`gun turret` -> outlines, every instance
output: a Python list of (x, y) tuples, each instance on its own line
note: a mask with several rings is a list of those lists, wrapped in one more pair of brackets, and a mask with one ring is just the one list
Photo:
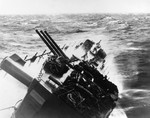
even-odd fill
[[(105, 104), (101, 101), (105, 101), (108, 100), (108, 106), (113, 106), (115, 102), (110, 102), (117, 100), (118, 95), (113, 92), (119, 93), (117, 88), (114, 84), (110, 82), (93, 66), (87, 61), (80, 61), (79, 64), (75, 65), (72, 64), (72, 59), (69, 59), (48, 33), (45, 31), (40, 31), (36, 30), (37, 34), (40, 36), (43, 41), (52, 52), (55, 55), (48, 58), (48, 59), (45, 63), (44, 67), (43, 67), (46, 73), (48, 73), (54, 77), (50, 76), (49, 77), (50, 81), (51, 80), (59, 86), (53, 93), (64, 101), (72, 106), (78, 111), (86, 117), (89, 118), (89, 116), (95, 116), (95, 114), (99, 114), (99, 111), (104, 112), (108, 110), (110, 108), (105, 107)], [(69, 68), (73, 69), (73, 70), (69, 76), (68, 76), (62, 84), (59, 80), (60, 79), (55, 79), (55, 77), (58, 78), (62, 77), (63, 74), (67, 72)], [(112, 95), (116, 96), (114, 98), (116, 99), (114, 99), (110, 96)], [(110, 91), (111, 87), (114, 90)]]

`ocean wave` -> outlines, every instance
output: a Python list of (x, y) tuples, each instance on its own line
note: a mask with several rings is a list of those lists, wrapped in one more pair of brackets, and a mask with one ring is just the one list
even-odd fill
[(7, 46), (1, 45), (0, 46), (0, 50), (3, 51), (1, 50), (6, 50), (7, 48)]
[(106, 30), (110, 31), (114, 31), (123, 30), (127, 31), (131, 29), (130, 25), (126, 22), (124, 22), (116, 20), (117, 21), (112, 21), (108, 22), (106, 26)]

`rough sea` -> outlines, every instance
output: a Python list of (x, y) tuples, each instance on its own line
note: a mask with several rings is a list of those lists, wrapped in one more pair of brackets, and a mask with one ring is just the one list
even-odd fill
[[(76, 42), (87, 39), (96, 40), (101, 40), (101, 44), (108, 56), (105, 68), (109, 70), (108, 76), (109, 76), (111, 81), (117, 85), (119, 89), (119, 99), (117, 107), (113, 112), (109, 118), (150, 118), (150, 14), (140, 14), (136, 15), (132, 14), (69, 14), (67, 15), (29, 15), (24, 16), (20, 15), (14, 16), (0, 16), (0, 61), (7, 56), (9, 56), (15, 53), (19, 55), (23, 58), (27, 55), (30, 57), (34, 55), (37, 51), (40, 55), (45, 49), (49, 50), (46, 46), (35, 32), (36, 29), (47, 30), (52, 37), (59, 45), (68, 44), (73, 41)], [(26, 93), (26, 88), (16, 80), (8, 77), (4, 79), (4, 77), (7, 74), (1, 72), (0, 83), (0, 118), (10, 118), (13, 111), (12, 108), (4, 110), (1, 109), (7, 108), (14, 105), (18, 100), (22, 99)]]

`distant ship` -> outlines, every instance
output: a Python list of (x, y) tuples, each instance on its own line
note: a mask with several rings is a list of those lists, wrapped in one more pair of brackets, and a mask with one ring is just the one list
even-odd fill
[[(85, 54), (80, 58), (72, 54), (72, 56), (70, 59), (65, 53), (66, 50), (69, 51), (69, 46), (65, 46), (61, 48), (55, 42), (48, 33), (47, 31), (40, 31), (36, 30), (37, 33), (49, 49), (50, 50), (48, 53), (45, 51), (40, 55), (35, 54), (32, 58), (28, 58), (22, 59), (19, 55), (15, 54), (11, 56), (4, 59), (1, 63), (1, 69), (2, 69), (27, 86), (27, 93), (22, 101), (12, 114), (11, 118), (108, 118), (110, 114), (115, 107), (118, 99), (118, 89), (116, 85), (108, 80), (107, 76), (102, 74), (99, 70), (102, 70), (105, 65), (105, 60), (106, 54), (104, 50), (100, 47), (100, 42), (96, 43), (88, 39), (80, 44), (75, 46), (75, 50), (82, 50)], [(22, 69), (28, 61), (35, 65), (41, 64), (41, 68), (33, 68), (35, 69), (39, 69), (39, 73), (38, 77), (34, 78), (29, 74)], [(35, 64), (35, 60), (38, 59), (38, 63)]]

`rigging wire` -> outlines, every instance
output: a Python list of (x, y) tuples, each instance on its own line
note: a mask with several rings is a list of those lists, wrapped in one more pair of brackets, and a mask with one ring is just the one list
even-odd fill
[(0, 111), (8, 110), (9, 109), (14, 108), (15, 111), (17, 108), (17, 104), (23, 100), (24, 99), (21, 99), (17, 101), (14, 106), (11, 106), (0, 109)]

